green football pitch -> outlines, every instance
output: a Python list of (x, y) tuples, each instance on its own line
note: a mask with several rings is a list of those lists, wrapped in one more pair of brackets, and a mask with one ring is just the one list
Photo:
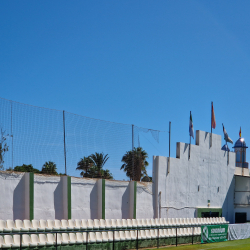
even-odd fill
[(161, 250), (202, 250), (212, 249), (231, 250), (243, 250), (250, 249), (250, 239), (246, 239), (244, 240), (239, 240), (223, 242), (218, 243), (202, 244), (190, 245), (173, 247), (159, 248)]

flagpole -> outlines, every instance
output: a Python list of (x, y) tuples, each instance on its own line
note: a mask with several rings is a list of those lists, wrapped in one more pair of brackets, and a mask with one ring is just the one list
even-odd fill
[(191, 137), (190, 135), (190, 139), (189, 152), (189, 158), (190, 160), (191, 147)]
[(213, 102), (211, 102), (211, 138), (210, 147), (212, 147), (212, 120), (213, 118), (212, 119), (213, 112), (212, 108), (213, 110)]

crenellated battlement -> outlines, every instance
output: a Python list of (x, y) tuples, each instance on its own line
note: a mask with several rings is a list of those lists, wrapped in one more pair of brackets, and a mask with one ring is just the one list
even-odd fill
[[(190, 161), (196, 161), (199, 159), (198, 158), (202, 157), (202, 161), (216, 161), (219, 159), (225, 162), (227, 165), (232, 163), (232, 161), (235, 166), (236, 158), (235, 153), (230, 151), (231, 152), (227, 152), (221, 149), (221, 136), (222, 135), (212, 134), (212, 140), (211, 137), (211, 133), (199, 130), (196, 130), (195, 137), (195, 144), (191, 144), (191, 148), (189, 143), (176, 142), (176, 158), (179, 159), (184, 159)], [(189, 156), (189, 148), (190, 150), (190, 159)]]

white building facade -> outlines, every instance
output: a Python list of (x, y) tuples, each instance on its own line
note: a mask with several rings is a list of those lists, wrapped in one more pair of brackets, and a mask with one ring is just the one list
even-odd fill
[[(195, 145), (182, 143), (177, 143), (176, 152), (176, 158), (171, 158), (158, 156), (154, 157), (154, 162), (153, 179), (158, 197), (155, 196), (155, 217), (196, 217), (218, 216), (223, 216), (232, 223), (234, 222), (234, 186), (235, 180), (234, 176), (235, 172), (235, 153), (221, 150), (221, 135), (211, 134), (203, 131), (196, 131)], [(190, 159), (189, 156), (189, 149), (190, 151)]]

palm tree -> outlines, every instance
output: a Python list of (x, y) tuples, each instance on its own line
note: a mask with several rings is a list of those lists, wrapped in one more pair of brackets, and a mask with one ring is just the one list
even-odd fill
[(57, 168), (55, 163), (50, 161), (49, 162), (45, 162), (45, 164), (43, 165), (41, 173), (46, 174), (52, 174), (56, 175), (58, 174), (57, 172)]
[(105, 179), (113, 179), (113, 177), (112, 173), (109, 173), (111, 172), (107, 169), (105, 170), (103, 170), (102, 174), (102, 178)]
[(80, 170), (82, 170), (83, 171), (79, 174), (83, 177), (92, 178), (94, 178), (113, 179), (113, 177), (109, 170), (104, 170), (103, 167), (109, 158), (107, 153), (105, 156), (103, 153), (98, 153), (96, 152), (95, 154), (91, 154), (90, 156), (82, 158), (78, 163), (78, 167), (75, 169)]
[(146, 168), (149, 164), (146, 159), (148, 158), (148, 156), (147, 152), (140, 147), (137, 147), (130, 151), (127, 151), (125, 155), (122, 158), (122, 162), (124, 163), (121, 167), (120, 169), (124, 171), (126, 174), (126, 176), (130, 178), (130, 180), (140, 181), (142, 177), (147, 176), (147, 173)]
[(83, 159), (82, 157), (81, 159), (77, 164), (78, 167), (75, 169), (79, 170), (83, 170), (82, 171), (80, 174), (81, 176), (86, 177), (88, 177), (84, 175), (87, 175), (88, 169), (92, 167), (93, 165), (93, 161), (89, 158), (91, 157), (85, 157), (85, 155)]
[(107, 153), (104, 157), (104, 154), (102, 153), (98, 153), (96, 152), (95, 154), (91, 154), (89, 157), (92, 161), (93, 162), (95, 169), (96, 167), (98, 177), (101, 178), (102, 178), (103, 174), (102, 169), (103, 171), (103, 167), (109, 158)]

